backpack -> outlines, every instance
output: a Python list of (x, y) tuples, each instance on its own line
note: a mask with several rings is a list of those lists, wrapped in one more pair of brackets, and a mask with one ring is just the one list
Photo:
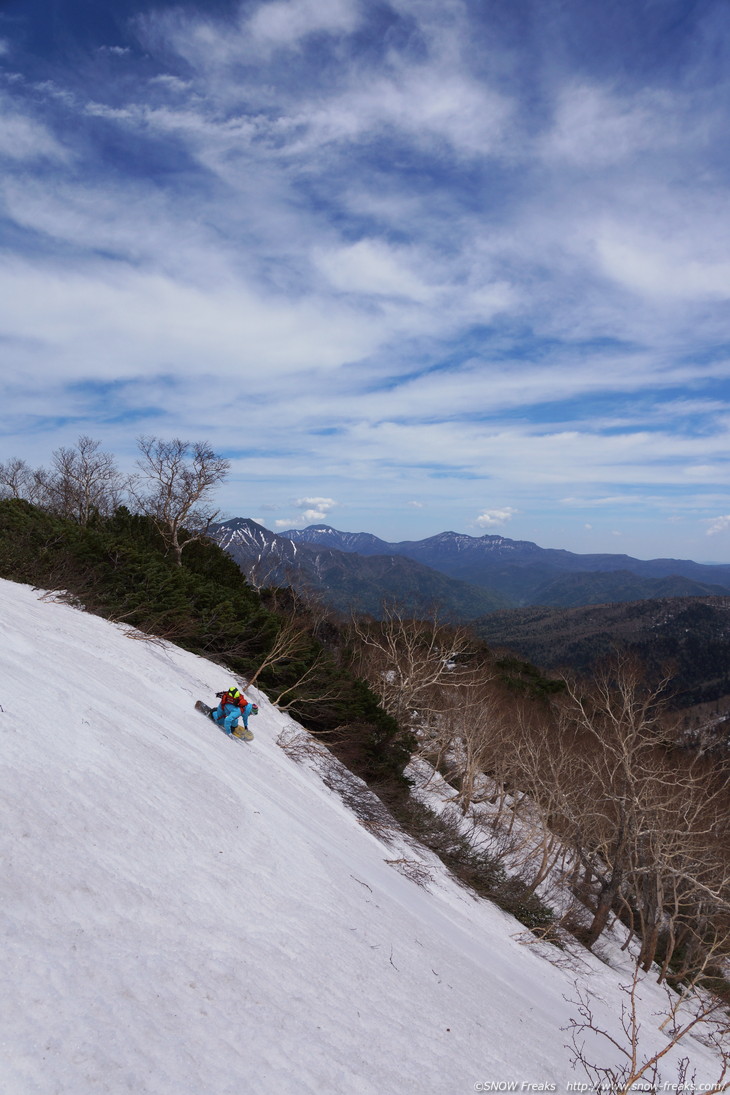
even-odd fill
[[(244, 708), (248, 702), (243, 694), (236, 686), (233, 686), (224, 692), (216, 693), (216, 697), (220, 699), (221, 707), (230, 704)], [(236, 692), (235, 698), (231, 696), (231, 692)]]

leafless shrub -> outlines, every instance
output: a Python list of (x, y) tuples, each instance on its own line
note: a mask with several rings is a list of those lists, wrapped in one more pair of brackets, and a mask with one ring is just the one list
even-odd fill
[(387, 843), (393, 840), (398, 826), (385, 805), (367, 786), (363, 781), (348, 769), (308, 732), (293, 723), (281, 731), (276, 742), (291, 759), (300, 764), (308, 762), (316, 769), (326, 786), (335, 793), (354, 815), (361, 825), (373, 835)]
[(296, 658), (309, 648), (311, 641), (308, 631), (297, 614), (296, 609), (292, 609), (287, 617), (280, 617), (280, 627), (269, 649), (263, 659), (250, 677), (250, 684), (254, 685), (262, 672), (273, 667), (282, 661)]
[(377, 839), (384, 843), (392, 843), (394, 838), (393, 819), (389, 818), (365, 819), (358, 819), (360, 824), (363, 828)]
[(276, 740), (276, 744), (283, 749), (288, 757), (298, 763), (302, 763), (306, 760), (319, 761), (329, 757), (326, 749), (304, 729), (293, 723), (282, 729)]
[(405, 858), (398, 858), (400, 859), (384, 860), (387, 864), (393, 867), (402, 875), (418, 885), (425, 888), (433, 881), (433, 877), (432, 873), (426, 865), (419, 861)]
[(355, 816), (362, 825), (379, 838), (388, 842), (394, 839), (398, 826), (385, 805), (367, 786), (360, 778), (352, 773), (338, 760), (330, 755), (328, 764), (323, 774), (323, 782), (339, 796), (343, 803)]
[(163, 648), (166, 644), (168, 640), (158, 635), (141, 631), (135, 628), (128, 628), (123, 631), (124, 636), (133, 640), (138, 641), (146, 642), (158, 647)]
[(42, 592), (39, 598), (39, 600), (45, 603), (52, 603), (65, 604), (83, 611), (84, 606), (77, 596), (67, 590), (57, 589), (49, 589)]
[[(672, 1050), (685, 1047), (689, 1034), (698, 1037), (716, 1053), (717, 1071), (714, 1082), (702, 1084), (703, 1095), (717, 1095), (730, 1087), (730, 1022), (721, 1000), (706, 993), (695, 993), (690, 1000), (685, 1000), (681, 1012), (670, 1003), (671, 1027), (664, 1022), (660, 1026), (661, 1037), (657, 1049), (655, 1031), (651, 1035), (651, 1044), (641, 1037), (642, 1023), (639, 1017), (639, 995), (643, 979), (640, 964), (636, 962), (630, 984), (622, 985), (623, 999), (618, 1030), (612, 1031), (598, 1023), (593, 1012), (589, 993), (576, 985), (576, 998), (568, 1001), (577, 1008), (577, 1016), (572, 1016), (566, 1030), (570, 1032), (571, 1064), (581, 1067), (596, 1090), (610, 1091), (614, 1095), (625, 1095), (639, 1087), (644, 1092), (659, 1093), (671, 1089), (688, 1092), (696, 1090), (694, 1076), (690, 1074), (691, 1063), (688, 1057), (683, 1057), (678, 1064), (676, 1083), (669, 1083), (662, 1078), (660, 1064)], [(618, 1054), (619, 1064), (601, 1065), (595, 1059), (602, 1045), (614, 1055)], [(587, 1048), (586, 1035), (591, 1043)]]

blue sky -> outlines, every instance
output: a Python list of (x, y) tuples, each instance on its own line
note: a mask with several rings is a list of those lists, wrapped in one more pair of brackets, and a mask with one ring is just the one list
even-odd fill
[(274, 529), (320, 521), (393, 539), (419, 538), (445, 529), (502, 535), (575, 550), (730, 561), (730, 215), (729, 166), (730, 10), (724, 0), (508, 0), (279, 0), (177, 4), (83, 0), (6, 0), (0, 7), (0, 338), (2, 342), (1, 455), (45, 464), (55, 448), (90, 434), (131, 470), (138, 434), (207, 440), (232, 460), (233, 475), (219, 499), (228, 515), (252, 516)]

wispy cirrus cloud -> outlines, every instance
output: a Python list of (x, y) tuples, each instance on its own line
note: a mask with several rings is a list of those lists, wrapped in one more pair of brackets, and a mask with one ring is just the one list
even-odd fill
[(273, 48), (292, 47), (309, 36), (322, 33), (341, 35), (352, 33), (360, 23), (360, 4), (347, 0), (275, 0), (271, 3), (258, 7), (248, 21), (243, 24), (258, 44), (268, 44)]
[(46, 161), (65, 161), (68, 157), (68, 151), (60, 140), (56, 138), (48, 126), (32, 116), (32, 114), (15, 106), (10, 96), (0, 94), (0, 157), (19, 164), (31, 164)]
[[(626, 2), (621, 19), (589, 25), (579, 4), (543, 5), (521, 0), (498, 12), (456, 0), (398, 0), (375, 7), (351, 0), (247, 0), (209, 8), (152, 6), (107, 28), (74, 71), (20, 49), (7, 23), (0, 145), (4, 166), (0, 204), (8, 244), (0, 259), (0, 317), (7, 361), (17, 380), (3, 388), (7, 444), (33, 453), (96, 430), (125, 447), (135, 427), (209, 436), (232, 456), (236, 475), (232, 499), (246, 483), (287, 511), (296, 497), (300, 521), (326, 519), (332, 499), (346, 496), (362, 528), (384, 510), (413, 529), (470, 525), (484, 498), (510, 498), (511, 506), (481, 511), (484, 529), (501, 519), (535, 539), (557, 512), (574, 515), (576, 537), (594, 513), (645, 514), (636, 553), (653, 538), (664, 552), (664, 523), (675, 510), (688, 518), (675, 527), (690, 554), (689, 514), (699, 536), (723, 504), (730, 402), (729, 378), (726, 87), (706, 43), (710, 33), (719, 55), (730, 34), (711, 3), (689, 16), (679, 37), (658, 5), (641, 13)], [(644, 27), (657, 23), (676, 63), (648, 54)], [(124, 421), (115, 421), (104, 393), (113, 390)], [(390, 526), (382, 530), (396, 540), (409, 531)]]
[(685, 145), (686, 133), (681, 115), (684, 104), (682, 96), (662, 88), (643, 88), (627, 93), (606, 85), (581, 81), (575, 85), (568, 84), (559, 91), (555, 100), (552, 123), (538, 143), (540, 151), (547, 161), (592, 173), (629, 161), (635, 164), (636, 157), (646, 153), (666, 152)]

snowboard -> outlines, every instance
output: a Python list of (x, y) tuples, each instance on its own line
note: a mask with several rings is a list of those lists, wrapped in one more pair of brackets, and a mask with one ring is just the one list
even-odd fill
[[(240, 740), (251, 741), (255, 738), (252, 731), (239, 725), (233, 731), (231, 736)], [(202, 701), (198, 700), (195, 704), (195, 709), (199, 711), (210, 719), (213, 709)], [(211, 720), (221, 729), (223, 728), (214, 720)]]

